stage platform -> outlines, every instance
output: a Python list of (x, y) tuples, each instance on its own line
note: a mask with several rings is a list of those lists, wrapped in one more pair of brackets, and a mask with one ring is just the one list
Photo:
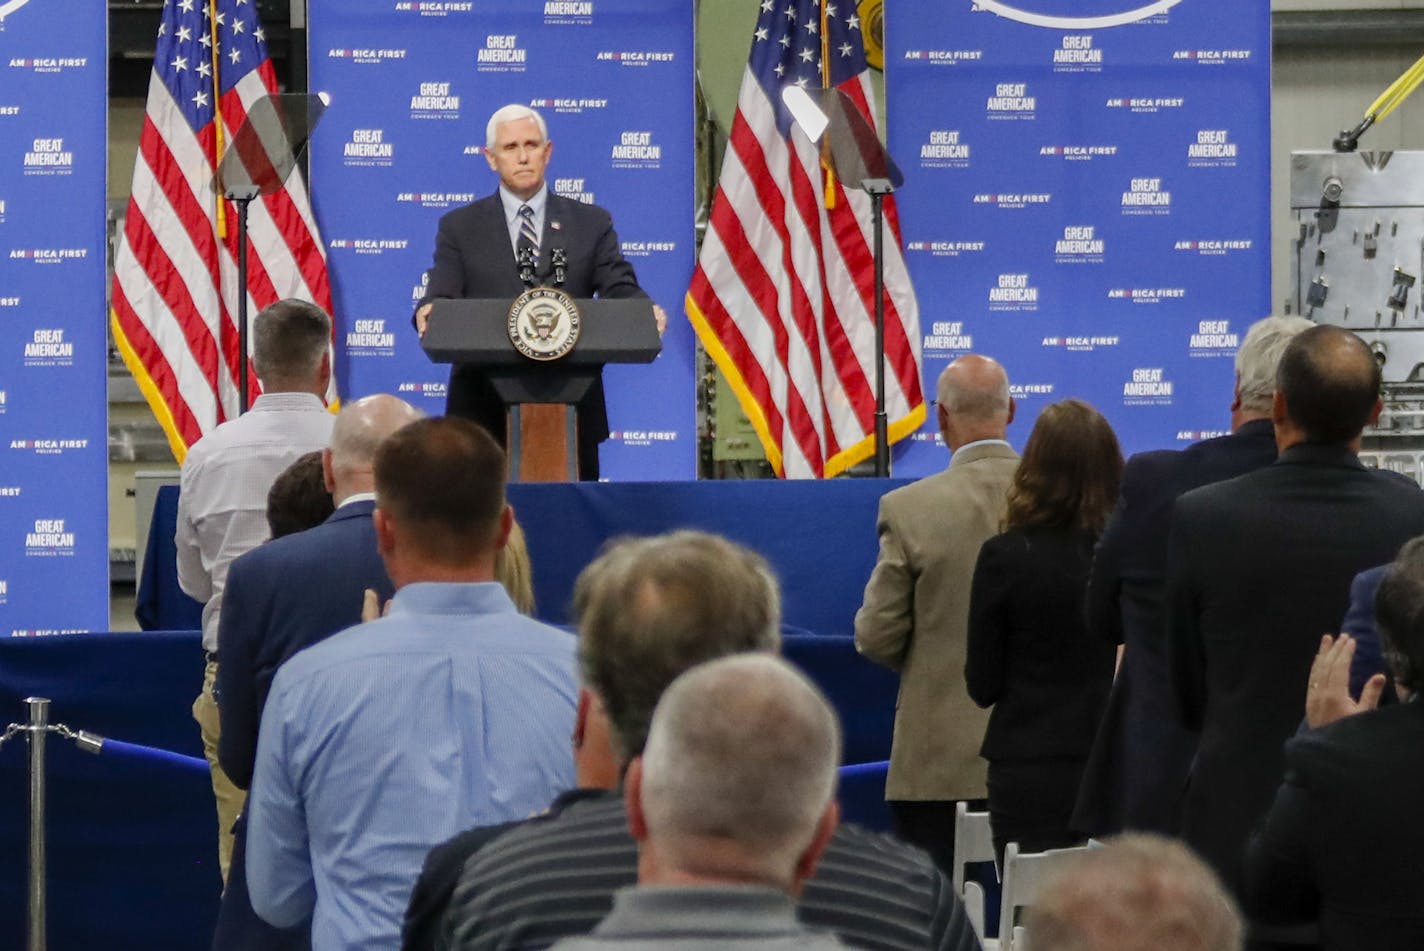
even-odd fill
[[(881, 800), (898, 682), (893, 674), (858, 657), (849, 636), (856, 607), (876, 554), (875, 517), (878, 497), (900, 482), (843, 480), (830, 482), (646, 483), (511, 486), (510, 497), (529, 538), (541, 616), (566, 624), (573, 579), (608, 538), (693, 527), (718, 532), (756, 549), (768, 558), (784, 587), (784, 653), (825, 690), (844, 725), (846, 771), (842, 791), (844, 814), (864, 824), (886, 828), (890, 819)], [(93, 757), (60, 738), (49, 739), (49, 948), (56, 951), (102, 946), (109, 949), (206, 949), (220, 892), (215, 861), (215, 820), (206, 773), (190, 765), (121, 756), (118, 749)], [(119, 740), (201, 757), (201, 748), (189, 708), (199, 686), (202, 662), (197, 605), (177, 590), (172, 538), (177, 502), (176, 486), (160, 492), (137, 610), (146, 621), (191, 629), (0, 640), (0, 724), (25, 719), (24, 697), (41, 694), (53, 700), (52, 720)], [(0, 877), (0, 934), (24, 934), (26, 892), (27, 772), (25, 741), (19, 737), (0, 749), (0, 849), (16, 858)]]

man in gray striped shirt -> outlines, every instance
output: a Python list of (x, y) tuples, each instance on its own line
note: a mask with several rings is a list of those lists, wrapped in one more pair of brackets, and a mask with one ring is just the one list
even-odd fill
[(681, 951), (837, 951), (846, 947), (832, 935), (811, 929), (797, 921), (794, 901), (832, 837), (839, 818), (835, 795), (841, 740), (835, 713), (817, 687), (783, 660), (762, 654), (742, 654), (701, 664), (674, 680), (656, 707), (644, 753), (631, 762), (623, 784), (630, 832), (639, 844), (638, 885), (615, 893), (613, 909), (588, 936), (562, 939), (552, 951), (658, 951), (674, 941)]
[[(600, 556), (581, 575), (574, 591), (582, 681), (574, 739), (579, 791), (559, 798), (547, 815), (519, 825), (480, 848), (465, 863), (445, 920), (443, 942), (460, 951), (544, 949), (562, 937), (586, 934), (611, 910), (615, 890), (636, 883), (638, 858), (618, 789), (627, 763), (643, 751), (653, 710), (665, 689), (680, 673), (708, 660), (749, 651), (775, 652), (779, 647), (780, 595), (768, 565), (758, 555), (716, 536), (694, 531), (620, 543)], [(807, 882), (797, 907), (800, 920), (811, 928), (833, 932), (845, 943), (877, 951), (933, 948), (945, 951), (978, 951), (979, 943), (951, 887), (925, 854), (886, 836), (843, 825), (834, 833), (815, 875)]]

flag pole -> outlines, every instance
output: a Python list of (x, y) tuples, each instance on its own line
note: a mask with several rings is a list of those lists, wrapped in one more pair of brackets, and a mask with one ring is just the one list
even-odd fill
[[(239, 357), (239, 394), (238, 415), (245, 413), (249, 406), (247, 301), (247, 234), (248, 202), (238, 201), (239, 223), (237, 313)], [(221, 100), (220, 70), (221, 54), (219, 42), (217, 0), (208, 0), (213, 76), (213, 95), (215, 146), (215, 171), (224, 154), (226, 145)], [(226, 202), (228, 198), (227, 189), (223, 188), (217, 191), (217, 232), (220, 240), (225, 242), (227, 235)], [(219, 299), (221, 300), (221, 271), (219, 267)], [(219, 382), (217, 395), (221, 404), (221, 390)], [(219, 359), (219, 378), (220, 382), (222, 361)]]
[[(820, 0), (819, 7), (820, 50), (820, 73), (822, 90), (831, 88), (831, 73), (829, 31), (830, 26), (827, 5), (828, 0)], [(828, 210), (834, 210), (836, 202), (836, 176), (833, 163), (831, 159), (829, 139), (822, 139), (821, 152), (823, 175), (823, 193), (824, 207)]]
[[(220, 56), (217, 14), (217, 0), (209, 0), (210, 55), (212, 70), (212, 90), (213, 98), (215, 142), (214, 157), (214, 172), (216, 173), (217, 163), (224, 150), (225, 144), (224, 124), (221, 107), (220, 84)], [(224, 195), (216, 191), (216, 209), (217, 237), (221, 240), (225, 240), (227, 235)]]
[(888, 431), (888, 420), (885, 389), (885, 335), (883, 223), (883, 201), (885, 192), (876, 187), (867, 187), (872, 205), (872, 218), (874, 274), (875, 374), (876, 403), (875, 420), (875, 473), (877, 478), (888, 478), (890, 473)]

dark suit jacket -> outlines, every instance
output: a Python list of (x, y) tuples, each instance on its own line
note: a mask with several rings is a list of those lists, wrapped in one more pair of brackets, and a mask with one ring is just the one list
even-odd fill
[(1173, 687), (1185, 725), (1202, 733), (1189, 781), (1182, 837), (1214, 865), (1233, 890), (1239, 885), (1241, 857), (1252, 825), (1264, 813), (1282, 776), (1282, 743), (1295, 732), (1303, 712), (1307, 676), (1322, 634), (1334, 629), (1343, 615), (1352, 579), (1359, 571), (1392, 559), (1403, 542), (1424, 532), (1424, 492), (1389, 474), (1368, 470), (1345, 447), (1304, 444), (1289, 448), (1275, 464), (1236, 479), (1195, 490), (1178, 500), (1170, 532), (1167, 598), (1168, 644)]
[[(246, 788), (251, 782), (262, 710), (276, 669), (299, 651), (359, 622), (364, 589), (374, 587), (384, 602), (394, 593), (376, 546), (371, 500), (340, 507), (320, 526), (265, 543), (234, 561), (229, 571), (219, 631), (219, 663), (217, 695), (221, 726), (218, 758), (235, 784)], [(246, 885), (245, 816), (238, 821), (233, 863), (220, 906), (214, 951), (284, 951), (309, 947), (309, 926), (276, 930), (253, 912)]]
[[(514, 254), (499, 192), (448, 213), (440, 219), (426, 295), (421, 304), (439, 298), (515, 298), (525, 290)], [(624, 259), (609, 214), (600, 207), (561, 197), (549, 190), (537, 274), (541, 281), (552, 280), (551, 249), (562, 246), (568, 253), (564, 289), (575, 298), (624, 298), (642, 296), (632, 265)], [(454, 366), (447, 396), (447, 414), (470, 418), (482, 424), (503, 442), (506, 426), (503, 404), (484, 375), (469, 365)], [(608, 437), (608, 424), (601, 379), (579, 405), (580, 442), (595, 445)]]
[(1141, 453), (1127, 460), (1118, 503), (1098, 545), (1086, 595), (1089, 631), (1126, 648), (1084, 776), (1072, 828), (1087, 835), (1104, 836), (1130, 829), (1178, 834), (1186, 778), (1197, 743), (1196, 733), (1183, 727), (1171, 694), (1167, 667), (1163, 600), (1170, 519), (1177, 498), (1185, 492), (1266, 466), (1277, 458), (1273, 427), (1267, 419), (1245, 423), (1233, 434), (1199, 442), (1183, 450)]
[(1087, 756), (1112, 680), (1114, 650), (1111, 644), (1088, 635), (1083, 620), (1083, 597), (1094, 541), (1092, 534), (1074, 529), (1012, 530), (989, 539), (980, 549), (971, 591), (965, 678), (969, 694), (980, 707), (993, 706), (980, 754), (987, 760)]
[(1424, 853), (1424, 811), (1418, 806), (1424, 781), (1424, 704), (1410, 702), (1350, 717), (1293, 739), (1285, 746), (1285, 779), (1263, 824), (1256, 830), (1246, 857), (1245, 892), (1247, 912), (1259, 920), (1283, 922), (1319, 919), (1321, 943), (1325, 951), (1416, 951), (1424, 946), (1424, 876), (1419, 873), (1419, 856)]
[(312, 529), (270, 541), (237, 559), (230, 567), (219, 631), (218, 705), (221, 721), (220, 762), (232, 781), (245, 789), (251, 781), (262, 709), (276, 669), (297, 652), (359, 622), (364, 589), (375, 588), (384, 602), (394, 593), (376, 546), (371, 500), (339, 507), (324, 523)]
[(1356, 648), (1350, 671), (1350, 690), (1353, 697), (1358, 697), (1366, 681), (1377, 672), (1387, 674), (1386, 688), (1381, 698), (1381, 706), (1397, 701), (1393, 683), (1383, 657), (1383, 650), (1375, 620), (1375, 597), (1388, 565), (1380, 565), (1358, 574), (1351, 583), (1349, 605), (1340, 625), (1339, 633), (1350, 635), (1356, 642)]

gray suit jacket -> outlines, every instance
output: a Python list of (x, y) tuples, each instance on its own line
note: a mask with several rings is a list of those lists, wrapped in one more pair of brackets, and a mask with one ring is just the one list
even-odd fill
[(961, 450), (945, 471), (889, 493), (881, 501), (878, 520), (880, 552), (855, 621), (855, 640), (860, 653), (902, 674), (885, 798), (892, 800), (945, 800), (986, 797), (986, 764), (978, 755), (990, 712), (978, 708), (966, 691), (965, 668), (970, 587), (979, 550), (985, 540), (998, 533), (1006, 497), (1019, 456), (1008, 446), (990, 444)]

